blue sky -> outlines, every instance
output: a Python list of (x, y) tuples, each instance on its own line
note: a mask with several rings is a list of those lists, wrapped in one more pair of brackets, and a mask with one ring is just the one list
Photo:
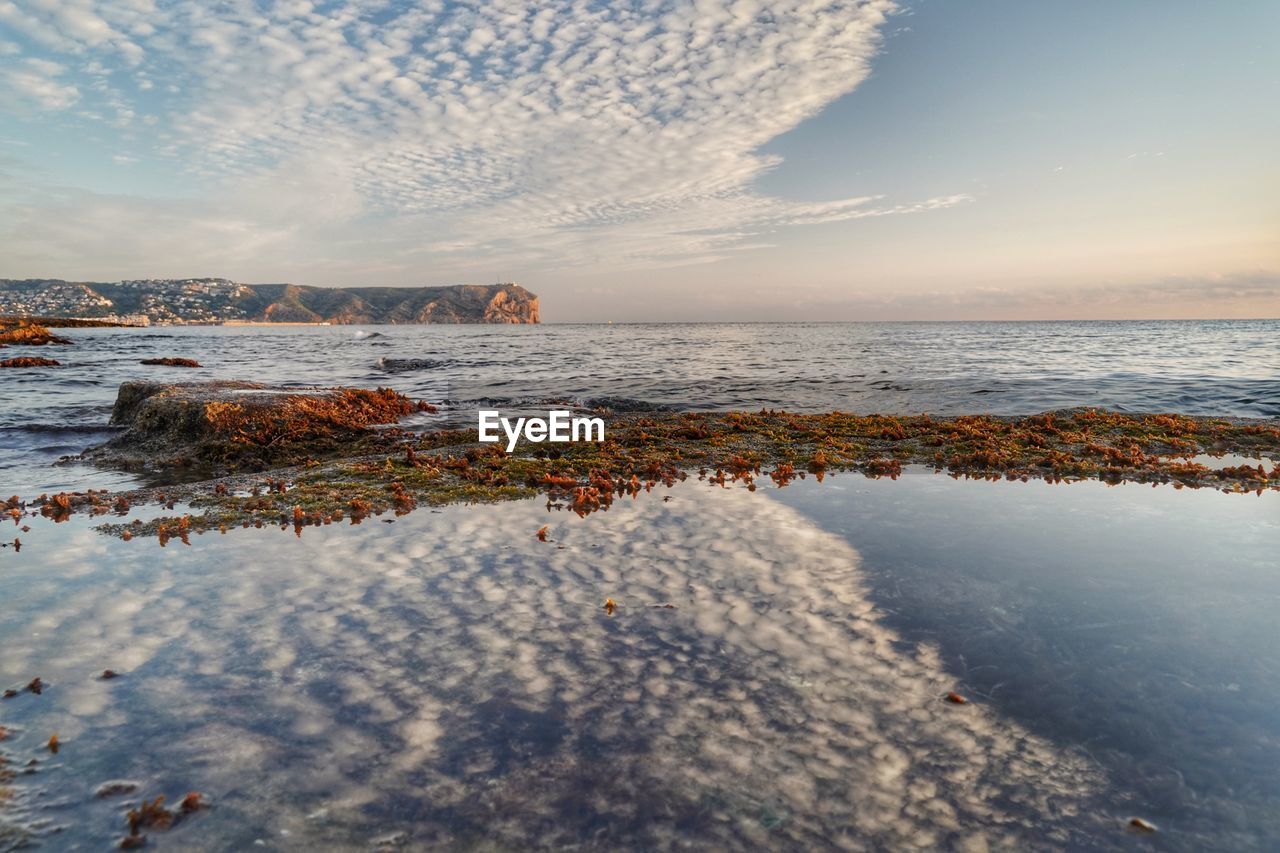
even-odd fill
[(1262, 0), (1210, 7), (1190, 2), (684, 2), (455, 3), (153, 0), (0, 0), (0, 276), (90, 279), (202, 275), (323, 285), (405, 285), (518, 280), (542, 295), (548, 320), (862, 319), (1280, 315), (1280, 58), (1280, 4)]

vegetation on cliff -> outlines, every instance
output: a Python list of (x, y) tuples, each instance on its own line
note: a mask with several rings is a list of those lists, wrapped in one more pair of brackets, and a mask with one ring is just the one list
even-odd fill
[[(540, 323), (539, 297), (515, 283), (426, 287), (372, 287), (334, 288), (281, 284), (241, 284), (222, 279), (195, 279), (117, 282), (69, 282), (58, 280), (0, 280), (0, 295), (10, 311), (25, 308), (29, 314), (64, 314), (68, 316), (147, 318), (154, 323), (270, 322), (352, 324), (473, 323)], [(95, 324), (94, 320), (70, 320), (66, 323)]]

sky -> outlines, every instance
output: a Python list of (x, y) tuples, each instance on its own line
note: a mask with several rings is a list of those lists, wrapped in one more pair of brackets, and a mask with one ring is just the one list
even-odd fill
[(0, 0), (0, 277), (87, 280), (203, 276), (327, 286), (519, 282), (540, 295), (546, 321), (816, 320), (1280, 317), (1280, 2), (1247, 0), (1218, 5), (1170, 0), (1039, 2), (839, 0), (550, 0), (540, 3), (379, 0)]

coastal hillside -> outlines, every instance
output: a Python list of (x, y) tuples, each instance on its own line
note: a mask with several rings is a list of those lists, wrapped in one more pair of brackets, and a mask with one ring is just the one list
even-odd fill
[(166, 324), (253, 322), (358, 324), (492, 323), (517, 324), (540, 322), (538, 297), (516, 283), (411, 288), (395, 287), (326, 288), (285, 284), (245, 284), (217, 278), (74, 282), (50, 279), (0, 280), (0, 314), (111, 319), (126, 322)]

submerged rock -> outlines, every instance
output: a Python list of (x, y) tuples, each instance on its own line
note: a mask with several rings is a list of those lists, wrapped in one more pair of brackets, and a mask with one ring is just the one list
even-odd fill
[(598, 409), (624, 413), (637, 412), (667, 412), (676, 410), (673, 406), (661, 403), (655, 403), (633, 398), (613, 396), (602, 396), (585, 399), (582, 404), (586, 409)]
[(273, 465), (288, 465), (333, 454), (358, 452), (360, 441), (372, 435), (374, 426), (392, 424), (412, 412), (432, 408), (424, 403), (417, 403), (391, 389), (321, 388), (281, 388), (246, 382), (167, 383), (136, 381), (121, 385), (110, 423), (123, 428), (123, 432), (85, 456), (102, 464), (160, 466), (197, 462), (237, 470), (251, 470)]
[(449, 364), (447, 360), (437, 360), (413, 358), (404, 359), (390, 358), (379, 358), (378, 367), (382, 370), (389, 373), (396, 373), (440, 368)]
[(140, 362), (142, 365), (153, 366), (162, 366), (192, 368), (198, 368), (202, 366), (197, 360), (193, 359), (177, 357), (162, 357), (164, 358), (145, 359)]
[(53, 366), (60, 366), (60, 362), (56, 360), (37, 357), (18, 357), (0, 361), (0, 368), (27, 368)]

